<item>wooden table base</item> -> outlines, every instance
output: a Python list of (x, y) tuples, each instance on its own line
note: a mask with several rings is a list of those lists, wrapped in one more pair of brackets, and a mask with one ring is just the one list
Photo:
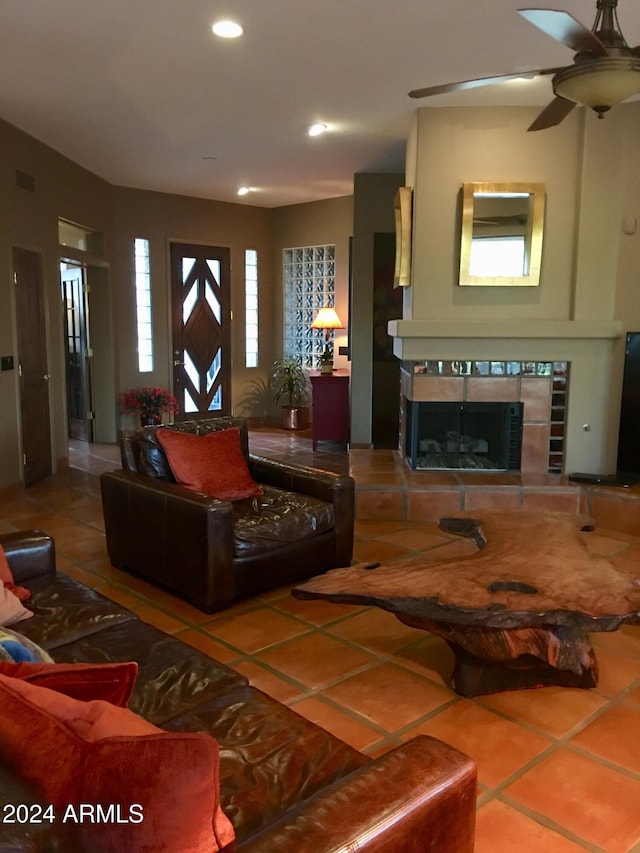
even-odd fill
[(411, 617), (397, 612), (396, 617), (406, 625), (428, 631), (444, 639), (454, 653), (455, 664), (452, 676), (452, 688), (466, 698), (508, 690), (551, 685), (570, 687), (591, 688), (596, 686), (598, 679), (598, 666), (592, 646), (584, 631), (557, 626), (542, 626), (520, 629), (500, 629), (463, 627)]

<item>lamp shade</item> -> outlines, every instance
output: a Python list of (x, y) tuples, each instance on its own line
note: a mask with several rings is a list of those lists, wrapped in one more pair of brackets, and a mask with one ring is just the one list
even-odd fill
[(582, 62), (561, 71), (554, 76), (552, 83), (555, 94), (568, 100), (590, 107), (598, 112), (602, 112), (614, 105), (640, 92), (640, 60), (634, 57), (599, 57), (594, 60)]
[(337, 314), (334, 308), (328, 307), (322, 307), (318, 312), (311, 325), (311, 328), (316, 329), (328, 330), (335, 329), (343, 329), (344, 325)]

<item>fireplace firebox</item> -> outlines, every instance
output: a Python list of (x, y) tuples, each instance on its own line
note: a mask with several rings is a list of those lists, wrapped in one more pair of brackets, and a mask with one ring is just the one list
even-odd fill
[(472, 470), (495, 471), (520, 470), (521, 462), (523, 411), (523, 402), (430, 402), (405, 400), (407, 421), (405, 455), (412, 470)]

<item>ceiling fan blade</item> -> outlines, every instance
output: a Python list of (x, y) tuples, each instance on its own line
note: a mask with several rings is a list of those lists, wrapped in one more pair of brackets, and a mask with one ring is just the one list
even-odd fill
[(606, 47), (594, 33), (570, 14), (564, 11), (545, 9), (519, 9), (518, 12), (527, 20), (552, 38), (564, 44), (576, 53), (587, 52), (597, 56), (606, 56), (608, 52)]
[(543, 75), (553, 74), (562, 69), (558, 68), (551, 68), (528, 71), (524, 71), (501, 75), (479, 78), (418, 89), (410, 91), (408, 95), (413, 98), (420, 98), (455, 92), (512, 80), (525, 78), (530, 78)]
[(528, 131), (534, 131), (546, 129), (558, 125), (571, 111), (576, 105), (575, 103), (557, 95), (537, 117), (532, 124), (528, 127)]

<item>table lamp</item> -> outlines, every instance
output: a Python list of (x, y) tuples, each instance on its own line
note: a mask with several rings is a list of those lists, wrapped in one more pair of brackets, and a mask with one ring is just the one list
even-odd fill
[(320, 329), (325, 331), (325, 348), (321, 358), (320, 366), (323, 373), (331, 373), (333, 369), (333, 348), (330, 342), (330, 331), (337, 329), (343, 329), (344, 325), (337, 314), (334, 308), (328, 307), (322, 307), (318, 312), (311, 325), (311, 329)]

